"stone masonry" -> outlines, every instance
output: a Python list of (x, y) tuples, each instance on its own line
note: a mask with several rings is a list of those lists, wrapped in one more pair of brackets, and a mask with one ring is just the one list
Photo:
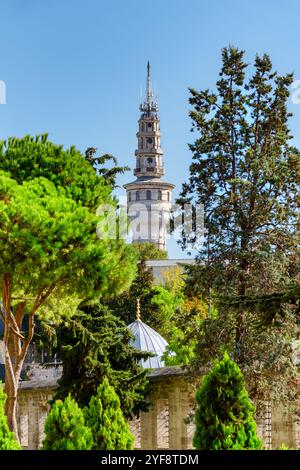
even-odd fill
[[(194, 409), (194, 397), (197, 384), (179, 367), (167, 367), (154, 370), (148, 375), (153, 387), (149, 398), (151, 405), (148, 412), (143, 412), (129, 424), (135, 436), (135, 448), (140, 449), (173, 449), (178, 450), (191, 449), (194, 430), (194, 424), (189, 418)], [(30, 380), (22, 382), (20, 389), (18, 401), (18, 418), (21, 442), (24, 449), (38, 449), (41, 445), (44, 434), (44, 424), (49, 408), (48, 402), (53, 396), (61, 370), (57, 367), (45, 369), (39, 365), (32, 374)], [(257, 420), (259, 433), (265, 443), (265, 448), (278, 448), (283, 444), (291, 448), (300, 448), (300, 424), (295, 417), (277, 407), (273, 409), (268, 404), (264, 416)]]

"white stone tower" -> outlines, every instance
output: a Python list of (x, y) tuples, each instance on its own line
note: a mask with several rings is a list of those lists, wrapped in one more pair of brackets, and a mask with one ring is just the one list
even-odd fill
[(137, 134), (138, 144), (135, 154), (136, 158), (136, 166), (134, 170), (136, 180), (123, 186), (127, 193), (127, 202), (128, 214), (131, 220), (132, 236), (133, 242), (149, 242), (154, 243), (160, 250), (166, 250), (166, 237), (170, 219), (172, 192), (174, 185), (163, 181), (162, 176), (164, 175), (163, 152), (160, 146), (160, 128), (158, 114), (158, 107), (157, 103), (153, 98), (150, 85), (150, 66), (148, 61), (147, 68), (147, 84), (146, 99), (144, 103), (140, 105), (141, 116), (138, 122), (139, 126)]

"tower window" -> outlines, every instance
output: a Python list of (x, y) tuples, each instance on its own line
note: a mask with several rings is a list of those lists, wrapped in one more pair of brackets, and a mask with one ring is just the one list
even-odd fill
[(151, 191), (149, 190), (147, 190), (146, 194), (146, 198), (147, 200), (151, 200)]
[(158, 200), (162, 200), (162, 194), (161, 190), (158, 190)]
[(140, 199), (140, 192), (138, 191), (136, 191), (136, 201), (139, 201)]
[(149, 164), (153, 163), (153, 158), (149, 157), (148, 159), (147, 157), (147, 161)]
[(148, 128), (151, 128), (152, 127), (152, 123), (150, 122), (148, 122)]
[(131, 192), (129, 192), (128, 195), (128, 201), (131, 202)]
[(153, 143), (153, 139), (150, 137), (148, 138), (147, 139), (147, 143), (152, 144)]
[(167, 198), (169, 202), (170, 200), (170, 192), (168, 191), (167, 194)]

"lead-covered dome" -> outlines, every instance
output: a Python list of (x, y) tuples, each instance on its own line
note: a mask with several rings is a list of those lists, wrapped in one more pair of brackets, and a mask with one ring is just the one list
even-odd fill
[(155, 354), (156, 355), (145, 360), (141, 360), (140, 363), (144, 368), (151, 368), (151, 369), (164, 367), (164, 363), (162, 359), (162, 356), (165, 351), (168, 344), (166, 340), (158, 333), (139, 319), (136, 320), (128, 326), (128, 327), (135, 339), (131, 341), (131, 344), (138, 350)]

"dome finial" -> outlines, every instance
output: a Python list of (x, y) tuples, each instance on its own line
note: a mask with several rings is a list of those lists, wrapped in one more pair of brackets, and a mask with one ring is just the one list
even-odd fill
[(140, 314), (140, 300), (141, 299), (137, 298), (137, 303), (136, 316), (136, 320), (140, 320), (141, 319)]

